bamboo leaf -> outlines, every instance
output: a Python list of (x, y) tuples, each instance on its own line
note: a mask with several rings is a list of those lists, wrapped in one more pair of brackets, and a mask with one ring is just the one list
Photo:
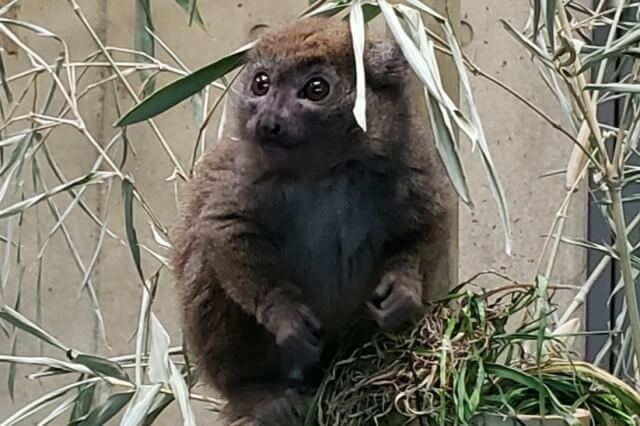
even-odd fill
[(25, 139), (29, 134), (33, 132), (33, 130), (29, 130), (24, 132), (9, 136), (4, 139), (0, 140), (0, 148), (1, 148), (13, 145), (19, 143)]
[(88, 383), (94, 382), (99, 379), (91, 379), (83, 381), (77, 382), (56, 389), (40, 397), (35, 399), (14, 413), (0, 424), (0, 426), (12, 426), (37, 413), (51, 404), (57, 399), (63, 396), (72, 389), (82, 386)]
[[(430, 96), (428, 91), (425, 88), (425, 98), (428, 103), (427, 110), (430, 117), (430, 124), (433, 132), (435, 145), (441, 157), (447, 173), (455, 189), (462, 201), (471, 206), (472, 204), (464, 170), (459, 154), (451, 122), (443, 106)], [(417, 44), (422, 54), (431, 61), (436, 61), (433, 45), (426, 37), (424, 24), (420, 15), (417, 11), (404, 10), (404, 14), (411, 25), (413, 39)], [(438, 80), (440, 77), (437, 67), (433, 70)]]
[(467, 182), (466, 175), (459, 154), (457, 143), (454, 138), (451, 123), (446, 121), (446, 117), (441, 110), (441, 106), (430, 97), (428, 97), (429, 106), (428, 108), (433, 131), (435, 143), (444, 165), (449, 178), (462, 201), (468, 205), (473, 206)]
[(76, 363), (81, 364), (89, 368), (93, 372), (106, 376), (116, 378), (125, 381), (131, 381), (125, 370), (118, 364), (105, 358), (100, 357), (93, 355), (79, 353), (72, 356), (72, 360)]
[(51, 424), (57, 418), (61, 416), (64, 412), (68, 410), (73, 406), (77, 399), (77, 395), (69, 395), (66, 399), (53, 410), (45, 417), (36, 424), (36, 426), (45, 426)]
[(596, 63), (612, 56), (619, 56), (629, 52), (631, 47), (636, 45), (640, 38), (640, 26), (636, 26), (627, 31), (620, 37), (611, 43), (600, 48), (585, 56), (583, 60), (583, 66), (578, 72), (580, 73), (586, 70)]
[(89, 426), (104, 425), (123, 409), (132, 398), (135, 393), (128, 391), (113, 394), (103, 403), (94, 408), (85, 418), (78, 422), (69, 424), (69, 426)]
[(634, 83), (607, 83), (603, 84), (587, 84), (584, 88), (588, 90), (607, 91), (613, 93), (628, 93), (633, 94), (640, 93), (640, 84)]
[(170, 242), (166, 239), (153, 223), (154, 222), (149, 222), (149, 225), (151, 229), (153, 237), (157, 244), (164, 248), (170, 249), (172, 246)]
[(38, 36), (48, 38), (52, 38), (61, 43), (64, 44), (63, 40), (55, 34), (41, 26), (36, 25), (30, 22), (14, 20), (3, 18), (3, 23), (27, 29), (33, 32)]
[[(8, 385), (8, 390), (11, 401), (15, 404), (15, 382), (17, 371), (17, 362), (11, 362), (9, 368), (8, 381), (7, 379)], [(11, 351), (10, 349), (11, 356), (16, 356), (17, 337), (17, 333), (15, 330), (11, 339)]]
[(150, 410), (143, 423), (140, 423), (144, 426), (150, 426), (162, 413), (175, 399), (173, 395), (169, 394), (162, 394), (160, 398), (155, 401)]
[(435, 19), (439, 24), (443, 24), (446, 20), (444, 16), (433, 9), (420, 0), (407, 0), (407, 3), (412, 7), (427, 14)]
[(122, 182), (122, 194), (124, 207), (125, 223), (126, 232), (128, 243), (136, 269), (142, 281), (144, 282), (144, 275), (142, 269), (140, 248), (135, 227), (133, 215), (134, 186), (129, 179), (125, 178)]
[(116, 126), (124, 126), (134, 124), (151, 118), (163, 112), (182, 101), (204, 89), (207, 85), (232, 71), (242, 64), (244, 59), (244, 55), (253, 47), (254, 43), (249, 43), (232, 53), (181, 78), (180, 78), (155, 92), (136, 105), (121, 117), (116, 124)]
[(121, 426), (139, 426), (143, 423), (161, 388), (161, 384), (156, 384), (154, 385), (144, 385), (139, 387), (136, 391), (127, 408), (120, 423)]
[[(467, 135), (473, 144), (477, 143), (480, 148), (481, 159), (489, 180), (491, 190), (498, 207), (504, 235), (506, 253), (511, 254), (512, 247), (511, 226), (506, 197), (494, 165), (471, 90), (471, 86), (465, 71), (464, 62), (460, 48), (449, 22), (427, 6), (417, 0), (408, 0), (410, 4), (419, 10), (429, 14), (439, 21), (445, 33), (456, 69), (460, 78), (462, 89), (471, 113), (471, 122), (462, 114), (447, 95), (439, 82), (436, 62), (429, 66), (430, 61), (426, 61), (419, 52), (414, 52), (415, 45), (407, 39), (391, 7), (385, 0), (380, 0), (380, 6), (389, 26), (410, 64), (414, 63), (413, 68), (427, 88), (434, 86), (429, 90), (429, 94), (445, 107), (447, 112)], [(403, 11), (402, 6), (398, 6), (399, 10)]]
[(55, 187), (46, 192), (37, 195), (16, 203), (0, 210), (0, 218), (4, 218), (18, 214), (25, 210), (30, 208), (39, 203), (46, 200), (55, 195), (73, 188), (77, 186), (81, 186), (100, 183), (104, 180), (116, 176), (116, 174), (112, 172), (90, 172), (90, 173)]
[(447, 112), (460, 128), (474, 141), (477, 137), (474, 127), (445, 92), (441, 84), (435, 77), (433, 73), (432, 68), (422, 55), (411, 39), (406, 33), (403, 28), (391, 5), (385, 0), (380, 0), (379, 6), (390, 30), (408, 62), (412, 69), (416, 75), (429, 91), (429, 93), (436, 101), (444, 106)]
[(2, 16), (6, 14), (13, 6), (17, 4), (19, 0), (12, 0), (7, 4), (5, 5), (0, 8), (0, 16)]
[(17, 364), (37, 366), (45, 366), (50, 368), (70, 372), (76, 372), (82, 374), (93, 374), (91, 370), (83, 365), (72, 362), (62, 361), (57, 359), (45, 357), (26, 357), (18, 356), (0, 355), (0, 362), (17, 363)]
[(170, 374), (168, 365), (169, 359), (168, 351), (170, 341), (168, 335), (154, 314), (150, 315), (150, 337), (151, 335), (150, 345), (149, 366), (148, 373), (150, 381), (153, 383), (168, 384)]
[(547, 54), (541, 50), (538, 46), (533, 43), (519, 32), (509, 23), (505, 20), (499, 20), (503, 25), (509, 34), (524, 46), (533, 56), (539, 60), (545, 65), (554, 71), (555, 67), (554, 64), (549, 59)]
[(189, 401), (189, 389), (182, 375), (169, 357), (169, 337), (164, 328), (155, 315), (152, 313), (150, 317), (151, 327), (151, 349), (149, 361), (149, 378), (154, 383), (168, 383), (174, 394), (182, 414), (185, 426), (190, 426), (195, 425), (195, 416), (191, 408)]
[(470, 82), (464, 68), (464, 63), (461, 51), (449, 22), (445, 22), (444, 27), (445, 34), (452, 52), (455, 65), (459, 75), (463, 94), (470, 111), (471, 119), (478, 136), (477, 142), (480, 149), (481, 159), (488, 177), (490, 188), (496, 202), (502, 225), (505, 243), (505, 251), (509, 256), (512, 251), (512, 234), (509, 213), (506, 196), (493, 161), (483, 128), (482, 123), (473, 95)]
[(542, 14), (542, 7), (541, 0), (534, 0), (533, 5), (534, 12), (533, 19), (533, 23), (532, 42), (535, 43), (538, 37), (540, 29), (540, 18)]
[(8, 102), (13, 102), (13, 97), (8, 83), (6, 79), (6, 71), (4, 63), (4, 49), (0, 48), (0, 80)]
[(81, 419), (88, 415), (91, 409), (92, 404), (95, 391), (95, 384), (91, 383), (83, 386), (78, 390), (77, 398), (74, 404), (73, 410), (68, 421), (72, 423)]
[(0, 307), (0, 319), (1, 319), (26, 332), (49, 344), (66, 352), (70, 349), (59, 340), (19, 313), (7, 305)]
[[(151, 16), (150, 0), (136, 0), (135, 15), (134, 40), (134, 48), (138, 51), (144, 52), (151, 57), (155, 57), (155, 40), (146, 28), (154, 32), (154, 28)], [(148, 70), (140, 70), (140, 76), (142, 81), (149, 80), (145, 87), (144, 92), (145, 97), (154, 91), (155, 87), (155, 78), (152, 71)], [(142, 62), (150, 62), (146, 56), (139, 55), (138, 60)]]
[(197, 2), (194, 0), (175, 0), (178, 5), (187, 13), (189, 14), (189, 25), (192, 25), (193, 22), (196, 22), (202, 29), (206, 30), (206, 24), (197, 6)]
[(302, 14), (300, 18), (307, 18), (317, 16), (321, 16), (330, 17), (335, 15), (339, 13), (349, 7), (349, 2), (336, 1), (326, 2), (320, 1), (313, 5)]
[[(381, 13), (380, 9), (374, 1), (366, 0), (359, 0), (362, 9), (363, 19), (365, 24), (369, 22), (376, 17)], [(345, 3), (339, 6), (343, 9), (339, 10), (346, 9), (349, 5), (349, 3)], [(344, 17), (344, 20), (350, 20), (350, 13)], [(331, 12), (331, 15), (338, 13), (337, 8), (335, 13)]]
[(556, 0), (545, 0), (546, 4), (546, 8), (545, 12), (547, 32), (548, 35), (551, 52), (555, 52), (555, 20), (556, 4)]
[(174, 393), (184, 421), (184, 426), (195, 426), (196, 424), (195, 417), (189, 401), (189, 389), (182, 375), (174, 363), (170, 361), (169, 365), (171, 374), (169, 383)]
[(351, 35), (355, 60), (356, 82), (356, 97), (353, 111), (356, 121), (365, 133), (367, 128), (366, 121), (366, 79), (364, 65), (365, 28), (362, 7), (359, 0), (354, 0), (349, 14), (350, 22)]
[(190, 0), (189, 13), (189, 26), (191, 26), (194, 20), (195, 15), (197, 8), (197, 0)]

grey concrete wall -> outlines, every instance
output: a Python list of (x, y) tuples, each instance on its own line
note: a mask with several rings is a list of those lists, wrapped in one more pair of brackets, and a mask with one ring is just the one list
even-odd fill
[[(465, 278), (480, 270), (495, 268), (522, 280), (530, 280), (542, 240), (564, 192), (561, 177), (539, 179), (541, 173), (564, 167), (570, 148), (567, 142), (536, 119), (513, 99), (482, 79), (473, 79), (474, 92), (500, 174), (503, 178), (511, 208), (514, 230), (514, 257), (504, 256), (499, 220), (480, 162), (465, 144), (462, 149), (476, 207), (473, 212), (461, 207), (459, 245), (460, 277)], [(106, 239), (93, 280), (105, 318), (109, 347), (100, 337), (87, 293), (79, 293), (80, 274), (70, 261), (68, 249), (62, 235), (56, 234), (45, 259), (43, 325), (66, 343), (81, 350), (112, 356), (132, 352), (141, 289), (129, 253), (116, 239)], [(244, 43), (251, 29), (260, 24), (275, 24), (293, 19), (306, 2), (299, 0), (241, 0), (198, 3), (213, 35), (209, 37), (196, 27), (188, 29), (185, 16), (172, 0), (152, 1), (156, 33), (193, 69)], [(465, 50), (486, 71), (502, 79), (553, 115), (559, 115), (553, 98), (538, 81), (526, 56), (504, 32), (497, 20), (500, 15), (520, 27), (525, 19), (525, 3), (499, 0), (462, 0), (462, 15), (474, 31)], [(128, 136), (137, 154), (126, 167), (163, 223), (169, 225), (176, 214), (172, 183), (164, 180), (173, 170), (147, 125), (131, 127)], [(61, 35), (69, 44), (73, 58), (78, 60), (96, 48), (66, 1), (23, 0), (19, 18), (42, 25)], [(130, 47), (132, 43), (133, 1), (129, 0), (79, 2), (91, 23), (108, 45)], [(190, 104), (186, 102), (159, 117), (157, 121), (163, 134), (183, 165), (188, 164), (197, 129), (191, 115)], [(51, 150), (71, 177), (87, 170), (96, 158), (96, 152), (72, 129), (56, 132), (51, 141)], [(92, 132), (103, 145), (116, 134), (110, 124), (115, 120), (114, 93), (109, 88), (83, 101), (81, 110)], [(15, 404), (11, 403), (5, 389), (7, 370), (4, 366), (0, 370), (0, 419), (60, 381), (28, 382), (21, 377), (33, 370), (20, 368)], [(181, 344), (171, 277), (164, 269), (153, 309), (171, 334), (173, 344)], [(83, 214), (75, 213), (66, 222), (84, 262), (89, 262), (98, 238), (98, 231)], [(557, 271), (557, 282), (578, 284), (584, 275), (584, 255), (582, 251), (564, 250)], [(35, 268), (28, 268), (23, 278), (22, 311), (35, 319)], [(112, 193), (107, 223), (119, 236), (124, 237), (124, 223), (118, 185)], [(25, 40), (49, 60), (53, 60), (60, 49), (49, 41), (25, 34)], [(146, 217), (138, 212), (136, 222), (141, 241), (161, 254), (167, 253), (152, 240)], [(568, 224), (568, 235), (584, 236), (586, 218), (582, 202)], [(91, 190), (82, 198), (100, 215), (105, 213), (105, 188)], [(34, 339), (20, 337), (17, 353), (37, 354), (38, 344)], [(8, 58), (9, 74), (16, 72), (27, 66), (24, 54)], [(35, 235), (25, 236), (26, 257), (35, 255)], [(158, 424), (177, 424), (177, 411), (173, 409)], [(0, 332), (0, 353), (7, 353), (10, 341)], [(210, 415), (199, 409), (200, 424), (210, 424)], [(146, 255), (144, 261), (149, 273), (156, 263)], [(47, 226), (53, 223), (45, 209), (40, 210)], [(62, 356), (56, 349), (45, 348), (45, 355)], [(3, 296), (2, 304), (14, 301), (15, 293)], [(160, 84), (170, 81), (174, 76), (160, 76)], [(60, 197), (60, 207), (64, 208), (69, 201)], [(120, 86), (116, 96), (127, 99)], [(160, 59), (170, 62), (166, 54), (159, 53)], [(34, 214), (24, 220), (35, 222)], [(97, 79), (97, 71), (87, 79)]]
[[(565, 169), (573, 145), (569, 140), (535, 115), (524, 105), (486, 79), (476, 78), (472, 80), (475, 99), (481, 115), (496, 165), (507, 195), (513, 229), (513, 257), (505, 255), (498, 214), (477, 153), (462, 149), (476, 208), (472, 211), (462, 206), (460, 212), (460, 242), (459, 263), (460, 278), (465, 279), (484, 269), (494, 269), (523, 282), (532, 282), (542, 245), (565, 194), (564, 173), (542, 178), (542, 174)], [(524, 2), (505, 2), (501, 0), (463, 0), (462, 7), (466, 35), (471, 28), (473, 35), (465, 53), (481, 68), (504, 82), (556, 120), (568, 126), (556, 100), (539, 77), (529, 57), (505, 31), (498, 19), (503, 18), (517, 28), (522, 28), (527, 18), (528, 5)], [(586, 252), (563, 244), (551, 281), (579, 286), (586, 276)], [(575, 197), (565, 225), (565, 235), (585, 237), (587, 230), (587, 195), (583, 188)], [(560, 303), (565, 303), (572, 295), (562, 291), (558, 296)], [(480, 281), (486, 285), (500, 285), (500, 281), (494, 278)]]

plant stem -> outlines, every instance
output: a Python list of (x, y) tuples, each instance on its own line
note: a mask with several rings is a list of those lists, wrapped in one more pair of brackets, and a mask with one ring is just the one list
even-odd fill
[[(131, 97), (137, 104), (140, 100), (137, 94), (123, 74), (119, 66), (107, 50), (105, 46), (85, 16), (76, 0), (68, 0), (74, 12), (79, 19), (106, 59)], [(153, 120), (149, 120), (149, 125), (156, 136), (165, 152), (181, 178), (187, 180), (187, 175), (171, 148), (161, 133), (158, 127)]]
[(612, 203), (612, 214), (615, 227), (615, 233), (616, 237), (615, 242), (619, 257), (620, 266), (623, 278), (626, 302), (629, 312), (629, 322), (631, 327), (633, 344), (635, 348), (636, 361), (640, 366), (640, 303), (638, 298), (632, 271), (630, 250), (626, 235), (622, 196), (622, 187), (619, 182), (613, 181), (609, 181), (609, 185)]
[[(581, 58), (577, 55), (573, 64), (576, 99), (580, 104), (581, 109), (587, 122), (589, 125), (597, 147), (601, 154), (605, 169), (610, 170), (610, 163), (602, 135), (597, 118), (595, 98), (592, 99), (585, 89), (586, 83), (584, 75), (577, 72), (582, 67)], [(569, 36), (573, 34), (565, 8), (566, 6), (562, 0), (557, 3), (557, 15), (565, 35)], [(571, 85), (571, 80), (565, 79), (568, 85)], [(563, 75), (560, 69), (558, 67), (558, 74)]]

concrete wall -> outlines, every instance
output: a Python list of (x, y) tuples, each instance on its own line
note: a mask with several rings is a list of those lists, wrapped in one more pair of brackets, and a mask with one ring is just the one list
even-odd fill
[[(542, 174), (565, 169), (573, 144), (513, 97), (481, 77), (472, 80), (475, 99), (481, 115), (496, 165), (507, 195), (513, 229), (513, 257), (505, 255), (500, 226), (500, 220), (477, 153), (464, 148), (463, 155), (476, 207), (473, 211), (461, 206), (460, 217), (460, 278), (464, 279), (484, 269), (493, 269), (509, 275), (516, 280), (530, 283), (535, 275), (536, 264), (546, 235), (565, 195), (564, 173), (542, 178)], [(505, 2), (501, 0), (462, 0), (462, 19), (466, 37), (472, 31), (471, 41), (465, 48), (468, 55), (480, 68), (504, 82), (556, 120), (566, 124), (557, 102), (538, 75), (529, 57), (502, 27), (498, 19), (503, 18), (517, 28), (522, 28), (526, 20), (528, 7), (526, 2)], [(586, 273), (586, 255), (583, 250), (563, 245), (552, 276), (553, 282), (574, 285), (582, 283)], [(565, 236), (587, 236), (586, 191), (582, 190), (575, 197), (565, 225)], [(564, 292), (557, 296), (563, 303), (573, 295)], [(496, 285), (502, 283), (493, 279), (479, 281), (489, 285)]]
[[(473, 212), (461, 207), (459, 245), (460, 279), (478, 271), (493, 268), (509, 274), (518, 280), (530, 280), (542, 241), (540, 235), (545, 234), (564, 193), (561, 177), (539, 179), (542, 173), (564, 167), (571, 145), (548, 128), (515, 100), (482, 79), (473, 79), (474, 94), (484, 120), (498, 170), (503, 179), (511, 208), (514, 230), (514, 257), (505, 257), (498, 215), (477, 156), (464, 145), (462, 149), (476, 207)], [(117, 240), (106, 238), (93, 279), (104, 316), (109, 346), (100, 336), (89, 298), (78, 289), (82, 274), (71, 262), (64, 238), (58, 233), (54, 237), (45, 258), (43, 279), (44, 299), (43, 325), (66, 343), (81, 350), (112, 356), (132, 352), (141, 289), (129, 253)], [(190, 68), (195, 68), (244, 43), (255, 26), (266, 23), (275, 24), (293, 19), (306, 2), (299, 0), (242, 0), (198, 3), (213, 35), (185, 25), (186, 17), (172, 0), (152, 1), (156, 31)], [(504, 17), (520, 27), (525, 19), (526, 3), (500, 0), (463, 0), (462, 11), (468, 40), (467, 53), (485, 70), (502, 79), (554, 116), (560, 116), (554, 100), (537, 79), (526, 56), (501, 28), (497, 17)], [(137, 154), (126, 167), (164, 225), (171, 224), (176, 214), (172, 182), (164, 181), (173, 169), (147, 125), (130, 128), (128, 136)], [(23, 0), (19, 17), (43, 26), (62, 36), (69, 44), (73, 58), (78, 60), (96, 49), (67, 2), (44, 0)], [(133, 0), (111, 0), (80, 3), (90, 22), (108, 45), (127, 47), (132, 45)], [(157, 119), (160, 129), (182, 164), (188, 164), (197, 129), (191, 115), (190, 105), (187, 101)], [(96, 151), (72, 129), (55, 132), (50, 148), (69, 176), (78, 175), (87, 170), (96, 158)], [(82, 101), (81, 110), (91, 132), (103, 145), (117, 133), (110, 125), (115, 119), (114, 93), (110, 88)], [(4, 366), (0, 370), (0, 419), (51, 387), (52, 382), (32, 383), (21, 378), (32, 370), (19, 369), (15, 405), (11, 403), (5, 389), (7, 370)], [(171, 334), (173, 344), (181, 344), (171, 279), (164, 269), (153, 309)], [(108, 213), (108, 224), (119, 236), (124, 237), (124, 219), (117, 185), (106, 208), (106, 188), (91, 189), (83, 198), (99, 216)], [(71, 236), (83, 261), (88, 265), (98, 238), (98, 230), (83, 214), (76, 212), (66, 221)], [(584, 255), (582, 251), (564, 250), (557, 269), (556, 280), (566, 284), (579, 284), (584, 274)], [(23, 279), (22, 311), (31, 318), (36, 318), (36, 268), (29, 264)], [(22, 33), (26, 41), (52, 62), (60, 48), (51, 41)], [(582, 202), (567, 225), (569, 235), (584, 236), (586, 219)], [(136, 214), (140, 240), (159, 253), (167, 255), (152, 239), (145, 215)], [(17, 353), (37, 354), (38, 342), (23, 335), (18, 342)], [(9, 75), (25, 68), (27, 59), (22, 54), (8, 58)], [(24, 241), (26, 259), (35, 255), (35, 235), (27, 235)], [(54, 224), (45, 207), (40, 211), (41, 224), (50, 226)], [(7, 353), (11, 342), (0, 332), (0, 353)], [(177, 424), (174, 411), (157, 424)], [(17, 294), (8, 291), (1, 303), (12, 303)], [(144, 260), (148, 274), (156, 263), (146, 255)], [(59, 351), (46, 347), (44, 354), (60, 357)], [(68, 199), (56, 198), (62, 210), (68, 203)], [(120, 86), (116, 95), (130, 103)], [(171, 80), (174, 76), (161, 76), (160, 84)], [(209, 415), (199, 410), (202, 425)], [(35, 222), (35, 215), (29, 214), (25, 220)], [(159, 53), (160, 59), (170, 62), (166, 54)], [(98, 69), (87, 80), (98, 78)], [(56, 182), (47, 174), (52, 186)], [(493, 279), (488, 285), (500, 284)]]

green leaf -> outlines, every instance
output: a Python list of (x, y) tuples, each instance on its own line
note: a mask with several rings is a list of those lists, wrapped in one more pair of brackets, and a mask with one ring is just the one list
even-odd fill
[(130, 379), (126, 372), (119, 364), (107, 359), (93, 355), (79, 353), (73, 355), (72, 360), (89, 368), (94, 372), (102, 375), (119, 379), (125, 381), (130, 381)]
[(483, 360), (480, 356), (477, 361), (478, 363), (478, 370), (476, 374), (476, 382), (469, 400), (470, 410), (473, 413), (475, 413), (479, 407), (483, 388), (485, 384), (485, 378), (486, 380), (484, 364)]
[(232, 53), (183, 77), (180, 78), (157, 91), (129, 110), (116, 124), (116, 126), (125, 126), (149, 119), (163, 112), (184, 100), (204, 89), (207, 85), (232, 71), (243, 63), (246, 52), (252, 48), (255, 43), (255, 41), (244, 46)]
[(99, 379), (91, 379), (83, 381), (77, 382), (63, 386), (48, 393), (32, 401), (14, 413), (9, 417), (0, 423), (0, 426), (12, 426), (18, 424), (27, 418), (37, 413), (48, 406), (56, 400), (64, 395), (71, 390), (91, 382), (94, 382)]
[[(360, 6), (361, 6), (364, 23), (368, 23), (381, 13), (380, 9), (374, 1), (368, 0), (359, 0)], [(349, 6), (349, 3), (334, 3), (329, 4), (308, 16), (320, 15), (325, 16), (333, 16)], [(350, 12), (344, 18), (345, 22), (350, 19)]]
[[(138, 51), (143, 52), (154, 58), (155, 52), (155, 40), (147, 29), (154, 31), (153, 23), (151, 17), (150, 0), (136, 0), (135, 7), (134, 47)], [(152, 71), (148, 70), (141, 70), (140, 74), (142, 81), (150, 80), (145, 86), (144, 93), (146, 97), (155, 90), (155, 78)], [(149, 62), (149, 59), (139, 54), (138, 60), (142, 62)]]
[(6, 207), (0, 211), (0, 219), (18, 214), (49, 198), (62, 192), (64, 192), (77, 186), (81, 186), (100, 183), (104, 180), (117, 176), (112, 172), (90, 172), (90, 173), (62, 184), (53, 188), (48, 191), (31, 197)]
[(375, 3), (369, 2), (364, 2), (363, 0), (362, 4), (362, 8), (363, 12), (364, 20), (367, 24), (369, 22), (378, 16), (381, 12), (379, 8)]
[(143, 424), (161, 388), (161, 384), (157, 384), (153, 385), (144, 385), (139, 387), (136, 392), (123, 416), (120, 426), (138, 426)]
[(80, 419), (86, 416), (90, 411), (92, 406), (94, 393), (95, 393), (95, 384), (91, 383), (83, 386), (78, 389), (78, 395), (74, 405), (73, 410), (70, 416), (69, 421), (71, 423)]
[(141, 426), (150, 426), (156, 419), (175, 399), (173, 395), (169, 394), (162, 394), (160, 398), (155, 401), (144, 421)]
[[(413, 7), (433, 16), (440, 24), (446, 36), (448, 44), (451, 50), (453, 61), (460, 79), (462, 91), (470, 110), (471, 120), (466, 118), (444, 91), (440, 79), (435, 58), (425, 58), (418, 52), (414, 52), (415, 47), (410, 39), (405, 41), (403, 32), (391, 7), (385, 0), (380, 0), (380, 5), (386, 20), (408, 61), (423, 83), (428, 88), (429, 92), (445, 109), (447, 113), (467, 135), (474, 145), (479, 145), (481, 158), (487, 176), (490, 188), (498, 206), (505, 240), (505, 250), (507, 254), (511, 254), (512, 244), (512, 234), (506, 197), (492, 159), (480, 117), (473, 96), (470, 83), (466, 71), (460, 47), (456, 39), (451, 26), (448, 21), (418, 0), (407, 0)], [(406, 6), (399, 5), (398, 9), (403, 11)]]
[(187, 13), (189, 14), (189, 25), (192, 25), (193, 22), (196, 22), (201, 28), (206, 30), (206, 24), (197, 6), (197, 2), (194, 0), (175, 0), (178, 5)]
[[(445, 107), (439, 103), (429, 94), (428, 90), (425, 89), (425, 98), (428, 104), (427, 109), (430, 119), (430, 123), (433, 133), (435, 145), (443, 162), (445, 169), (454, 188), (463, 202), (470, 206), (472, 205), (471, 199), (463, 166), (459, 154), (457, 143), (450, 118), (446, 113)], [(433, 45), (427, 38), (423, 21), (419, 12), (406, 10), (404, 14), (410, 25), (413, 32), (412, 36), (422, 54), (431, 61), (435, 61), (435, 53)], [(436, 78), (440, 78), (437, 67), (434, 71)]]
[[(10, 398), (13, 404), (15, 401), (15, 382), (17, 371), (17, 363), (11, 362), (9, 367), (8, 382), (7, 380), (8, 386), (8, 391)], [(11, 339), (10, 352), (12, 356), (16, 356), (17, 334), (15, 330)]]
[(8, 83), (6, 79), (6, 72), (4, 62), (3, 54), (4, 50), (0, 48), (0, 80), (8, 102), (13, 102), (13, 97)]
[(492, 363), (485, 363), (485, 370), (487, 374), (493, 375), (499, 378), (510, 380), (521, 385), (525, 386), (538, 392), (541, 392), (543, 388), (537, 379), (533, 376), (523, 371), (506, 366)]
[(542, 8), (541, 0), (534, 0), (533, 6), (534, 10), (533, 22), (532, 43), (536, 43), (538, 36), (540, 28), (540, 20)]
[(441, 107), (437, 102), (428, 96), (429, 107), (428, 108), (431, 124), (434, 134), (434, 139), (436, 147), (442, 159), (445, 169), (454, 188), (463, 202), (469, 206), (473, 205), (469, 189), (467, 183), (466, 175), (459, 154), (458, 147), (453, 135), (453, 131), (450, 121), (448, 122), (442, 112)]
[(135, 227), (133, 213), (134, 186), (128, 178), (125, 178), (122, 182), (122, 193), (124, 208), (126, 233), (129, 247), (134, 261), (134, 263), (140, 278), (144, 283), (144, 275), (142, 269), (140, 248)]
[(124, 408), (134, 395), (134, 392), (128, 391), (129, 392), (124, 392), (112, 394), (105, 402), (96, 407), (82, 420), (74, 423), (70, 423), (70, 425), (85, 426), (105, 425), (110, 420)]
[(545, 13), (546, 19), (546, 24), (549, 41), (549, 45), (552, 53), (555, 51), (555, 30), (554, 32), (555, 24), (556, 0), (546, 0), (546, 9)]
[(59, 340), (31, 321), (7, 305), (0, 307), (0, 319), (1, 319), (26, 332), (49, 344), (66, 352), (70, 349)]
[(190, 27), (193, 23), (195, 16), (195, 15), (197, 8), (197, 0), (190, 0), (189, 11), (189, 25)]
[(36, 426), (43, 426), (53, 424), (55, 419), (59, 417), (71, 408), (72, 408), (75, 403), (77, 399), (77, 395), (69, 395), (59, 404), (37, 423)]
[[(538, 275), (536, 278), (536, 292), (539, 298), (538, 303), (539, 308), (537, 313), (538, 323), (538, 332), (536, 342), (536, 365), (541, 365), (539, 364), (544, 361), (542, 359), (544, 344), (546, 340), (547, 324), (547, 309), (546, 309), (548, 297), (547, 296), (548, 281), (543, 275)], [(544, 388), (539, 392), (539, 400), (540, 412), (545, 413), (546, 411), (546, 400), (547, 394)], [(542, 373), (538, 368), (538, 377), (541, 383), (543, 383), (542, 377)]]

